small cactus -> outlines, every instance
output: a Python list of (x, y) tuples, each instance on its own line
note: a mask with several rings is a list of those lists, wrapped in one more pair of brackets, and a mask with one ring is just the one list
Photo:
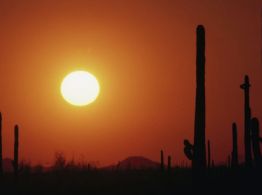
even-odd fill
[(164, 171), (164, 153), (162, 149), (160, 152), (160, 158), (161, 162), (160, 165), (161, 171)]
[(237, 136), (237, 127), (236, 123), (233, 123), (232, 126), (232, 144), (233, 142), (232, 146), (233, 150), (232, 148), (232, 155), (231, 159), (232, 157), (231, 164), (233, 168), (239, 167), (238, 166), (238, 151)]
[(208, 140), (208, 168), (211, 168), (211, 152), (210, 149), (211, 151), (210, 146), (210, 140)]
[(0, 175), (4, 174), (3, 173), (3, 164), (2, 149), (2, 115), (0, 112)]
[(262, 160), (260, 148), (259, 133), (259, 122), (257, 118), (252, 118), (251, 127), (252, 137), (253, 153), (256, 167), (257, 166), (258, 168), (258, 166), (262, 166), (261, 163)]
[(14, 172), (15, 176), (18, 176), (18, 157), (19, 141), (19, 130), (18, 125), (15, 125), (14, 130), (14, 158), (13, 162)]
[(231, 156), (229, 155), (228, 154), (227, 163), (228, 168), (232, 167), (231, 166)]
[(169, 154), (168, 159), (168, 172), (172, 171), (171, 170), (171, 156)]

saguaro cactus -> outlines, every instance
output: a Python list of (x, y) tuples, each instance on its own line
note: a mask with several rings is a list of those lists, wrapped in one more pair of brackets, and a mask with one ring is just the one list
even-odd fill
[(238, 167), (238, 150), (237, 135), (237, 127), (236, 123), (233, 123), (232, 126), (232, 158), (231, 156), (232, 160), (231, 159), (232, 163), (232, 167), (234, 168)]
[(196, 62), (196, 89), (195, 112), (195, 117), (194, 140), (194, 156), (192, 162), (193, 169), (195, 173), (201, 176), (205, 170), (206, 166), (206, 154), (205, 131), (205, 31), (204, 26), (200, 25), (199, 25), (196, 30), (197, 38), (196, 45), (197, 49)]
[(2, 150), (2, 115), (0, 111), (0, 175), (4, 174), (3, 173), (3, 165)]
[(210, 140), (208, 140), (208, 168), (211, 168), (211, 153), (210, 144)]
[(14, 159), (13, 161), (14, 173), (16, 177), (18, 174), (18, 154), (19, 150), (18, 152), (19, 146), (19, 130), (18, 125), (15, 125), (14, 130)]
[(228, 168), (232, 167), (231, 166), (231, 156), (229, 155), (228, 154), (227, 163)]
[(168, 159), (168, 170), (170, 173), (171, 169), (171, 156), (169, 154)]
[(244, 90), (244, 118), (245, 116), (244, 125), (244, 135), (245, 153), (245, 165), (248, 167), (252, 166), (251, 146), (251, 136), (250, 131), (251, 113), (250, 104), (249, 99), (250, 101), (249, 94), (249, 89), (250, 87), (249, 78), (246, 74), (244, 78), (244, 83), (240, 85), (240, 88)]
[(257, 166), (262, 166), (262, 160), (260, 148), (259, 127), (259, 122), (257, 118), (252, 118), (251, 128), (252, 134), (252, 140), (253, 152), (255, 163), (256, 166), (259, 167)]
[(161, 171), (164, 171), (164, 153), (162, 149), (160, 152), (160, 158), (161, 162), (160, 165)]

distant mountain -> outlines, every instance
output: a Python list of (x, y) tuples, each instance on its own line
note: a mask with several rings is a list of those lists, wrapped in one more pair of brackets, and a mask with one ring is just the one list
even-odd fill
[(149, 159), (141, 156), (132, 156), (118, 162), (118, 164), (109, 166), (103, 168), (101, 169), (112, 170), (117, 170), (115, 169), (122, 170), (134, 170), (151, 169), (156, 169), (160, 167), (160, 164)]
[[(140, 156), (132, 156), (118, 162), (117, 164), (104, 167), (100, 168), (103, 170), (133, 170), (152, 169), (157, 169), (160, 167), (160, 163), (156, 162), (153, 161), (147, 158)], [(8, 158), (4, 158), (6, 159), (3, 159), (3, 168), (4, 172), (13, 172), (13, 170), (12, 159)], [(34, 166), (36, 167), (32, 167), (32, 171), (36, 171), (40, 169), (40, 167), (43, 172), (49, 171), (53, 168), (49, 167), (42, 167)]]

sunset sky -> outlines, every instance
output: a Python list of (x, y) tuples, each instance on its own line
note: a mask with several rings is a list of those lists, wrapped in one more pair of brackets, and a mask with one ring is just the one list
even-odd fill
[[(262, 122), (262, 94), (261, 33), (262, 19), (261, 14), (262, 0), (145, 0), (124, 0), (120, 1), (98, 0), (0, 0), (0, 110), (3, 116), (3, 157), (13, 157), (13, 126), (18, 123), (20, 130), (20, 159), (29, 161), (33, 164), (41, 163), (47, 165), (53, 162), (55, 152), (64, 152), (67, 158), (72, 159), (99, 162), (100, 166), (111, 164), (130, 156), (137, 155), (159, 161), (161, 148), (173, 157), (173, 164), (188, 162), (183, 152), (183, 141), (186, 137), (193, 142), (194, 122), (195, 84), (195, 57), (196, 53), (195, 42), (195, 29), (198, 24), (204, 24), (206, 31), (206, 135), (211, 141), (212, 156), (216, 163), (225, 161), (231, 150), (231, 126), (233, 121), (238, 124), (240, 160), (243, 161), (243, 92), (240, 88), (246, 73), (250, 76), (252, 114)], [(96, 101), (84, 107), (76, 107), (69, 104), (61, 96), (60, 85), (64, 77), (73, 70), (86, 70), (95, 75), (100, 83), (101, 91)]]

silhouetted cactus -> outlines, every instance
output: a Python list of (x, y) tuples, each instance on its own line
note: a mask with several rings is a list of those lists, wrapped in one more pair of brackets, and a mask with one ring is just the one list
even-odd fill
[(231, 156), (229, 155), (228, 154), (227, 163), (228, 168), (231, 168)]
[(261, 153), (260, 148), (259, 127), (259, 122), (257, 118), (252, 118), (251, 128), (253, 151), (254, 158), (255, 162), (255, 164), (258, 168), (259, 165), (261, 167), (262, 166), (261, 162), (262, 163)]
[(244, 115), (245, 119), (244, 122), (244, 135), (245, 153), (245, 165), (248, 167), (252, 166), (251, 146), (251, 135), (250, 131), (251, 113), (250, 104), (249, 99), (250, 101), (249, 92), (250, 85), (249, 80), (249, 78), (246, 74), (244, 78), (244, 83), (240, 85), (240, 88), (244, 90)]
[(164, 171), (164, 153), (162, 149), (160, 152), (160, 158), (161, 162), (160, 165), (161, 171)]
[(231, 159), (232, 157), (231, 164), (232, 162), (232, 167), (234, 168), (238, 167), (238, 150), (237, 135), (237, 127), (236, 123), (233, 123), (232, 126), (232, 155)]
[(196, 41), (197, 52), (196, 57), (196, 90), (195, 109), (194, 132), (194, 142), (193, 146), (188, 140), (184, 140), (184, 146), (185, 144), (184, 151), (185, 155), (192, 161), (193, 172), (194, 176), (199, 177), (203, 177), (206, 167), (206, 154), (205, 131), (205, 31), (204, 26), (198, 24), (196, 31), (197, 40)]
[(212, 168), (216, 167), (215, 166), (215, 163), (213, 159), (212, 161)]
[(193, 145), (188, 141), (190, 140), (185, 139), (184, 142), (184, 153), (189, 160), (193, 160), (194, 154), (194, 149)]
[(0, 175), (4, 174), (3, 173), (3, 164), (2, 149), (2, 115), (0, 112)]
[(171, 156), (169, 154), (168, 159), (168, 172), (172, 171), (171, 170)]
[(19, 146), (19, 130), (18, 125), (15, 125), (14, 130), (14, 159), (13, 161), (14, 173), (16, 177), (18, 174), (18, 156), (19, 152), (18, 154), (19, 150), (18, 152)]
[(208, 139), (208, 168), (211, 168), (211, 155), (210, 146), (210, 142)]
[(206, 154), (205, 131), (205, 31), (204, 26), (200, 25), (199, 25), (196, 30), (197, 38), (196, 44), (197, 48), (196, 65), (196, 83), (197, 81), (196, 90), (195, 113), (195, 117), (194, 140), (194, 156), (192, 160), (192, 164), (194, 172), (199, 176), (202, 176), (204, 171), (205, 171), (206, 165)]

